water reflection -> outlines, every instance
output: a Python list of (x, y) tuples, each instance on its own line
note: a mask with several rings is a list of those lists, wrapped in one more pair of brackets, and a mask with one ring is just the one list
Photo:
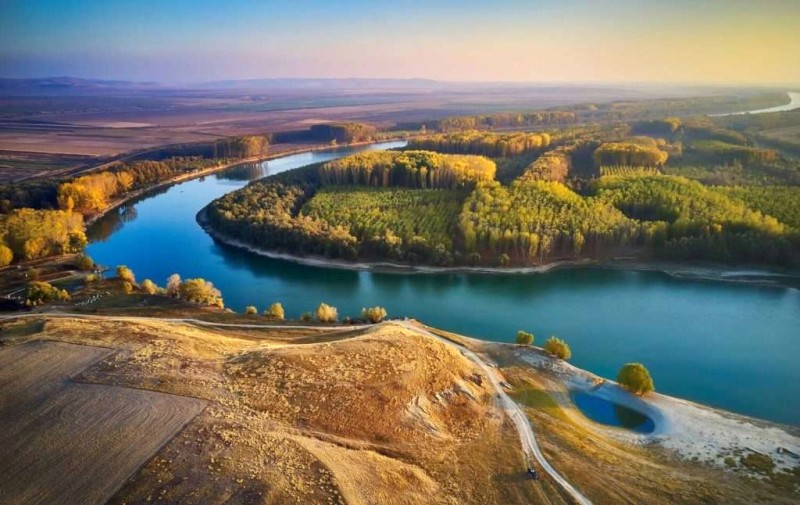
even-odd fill
[(243, 181), (247, 182), (257, 180), (270, 174), (266, 162), (260, 162), (258, 163), (248, 163), (232, 167), (215, 175), (218, 180)]

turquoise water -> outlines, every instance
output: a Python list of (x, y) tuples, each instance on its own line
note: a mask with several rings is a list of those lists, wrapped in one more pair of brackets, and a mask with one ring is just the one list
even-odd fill
[(572, 395), (573, 402), (581, 411), (587, 417), (599, 423), (624, 428), (639, 433), (647, 434), (652, 432), (655, 427), (653, 420), (647, 416), (629, 408), (625, 407), (588, 393), (578, 392)]
[(697, 280), (680, 280), (661, 273), (585, 268), (526, 275), (452, 274), (394, 274), (351, 271), (305, 266), (285, 261), (269, 259), (216, 243), (195, 222), (195, 214), (211, 200), (262, 176), (347, 154), (353, 150), (342, 150), (304, 154), (240, 168), (176, 185), (109, 214), (90, 228), (89, 254), (103, 265), (128, 264), (140, 279), (150, 278), (162, 285), (171, 273), (209, 279), (222, 290), (227, 306), (239, 311), (251, 303), (261, 310), (274, 301), (281, 301), (290, 317), (315, 308), (322, 301), (338, 306), (340, 315), (358, 315), (363, 306), (385, 305), (391, 316), (411, 316), (441, 328), (485, 339), (510, 342), (519, 328), (534, 332), (539, 345), (551, 334), (566, 339), (572, 347), (574, 364), (611, 379), (625, 362), (640, 361), (649, 367), (658, 391), (734, 411), (785, 423), (800, 424), (800, 290)]

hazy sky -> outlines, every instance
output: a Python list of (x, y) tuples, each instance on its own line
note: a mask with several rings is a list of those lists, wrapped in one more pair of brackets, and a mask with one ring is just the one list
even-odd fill
[(175, 82), (272, 77), (414, 77), (446, 80), (574, 82), (597, 81), (800, 84), (800, 0), (713, 0), (545, 1), (463, 0), (443, 1), (265, 0), (0, 0), (0, 77), (70, 76)]

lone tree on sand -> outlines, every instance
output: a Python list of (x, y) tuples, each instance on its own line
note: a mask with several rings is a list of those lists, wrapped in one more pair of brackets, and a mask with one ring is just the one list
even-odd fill
[(522, 330), (519, 330), (516, 335), (516, 343), (520, 345), (532, 345), (535, 337), (532, 333), (526, 332)]
[(643, 395), (654, 390), (654, 386), (653, 381), (646, 367), (640, 363), (626, 363), (620, 370), (617, 377), (617, 382), (624, 388), (637, 395)]
[(564, 341), (552, 335), (545, 343), (544, 350), (557, 357), (564, 360), (568, 360), (571, 356), (571, 350), (568, 344)]

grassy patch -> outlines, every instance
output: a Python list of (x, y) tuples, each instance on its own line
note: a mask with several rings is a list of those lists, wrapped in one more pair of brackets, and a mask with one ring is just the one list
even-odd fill
[(756, 453), (752, 453), (740, 458), (740, 462), (748, 469), (757, 472), (767, 474), (771, 473), (775, 467), (774, 461), (767, 455)]

